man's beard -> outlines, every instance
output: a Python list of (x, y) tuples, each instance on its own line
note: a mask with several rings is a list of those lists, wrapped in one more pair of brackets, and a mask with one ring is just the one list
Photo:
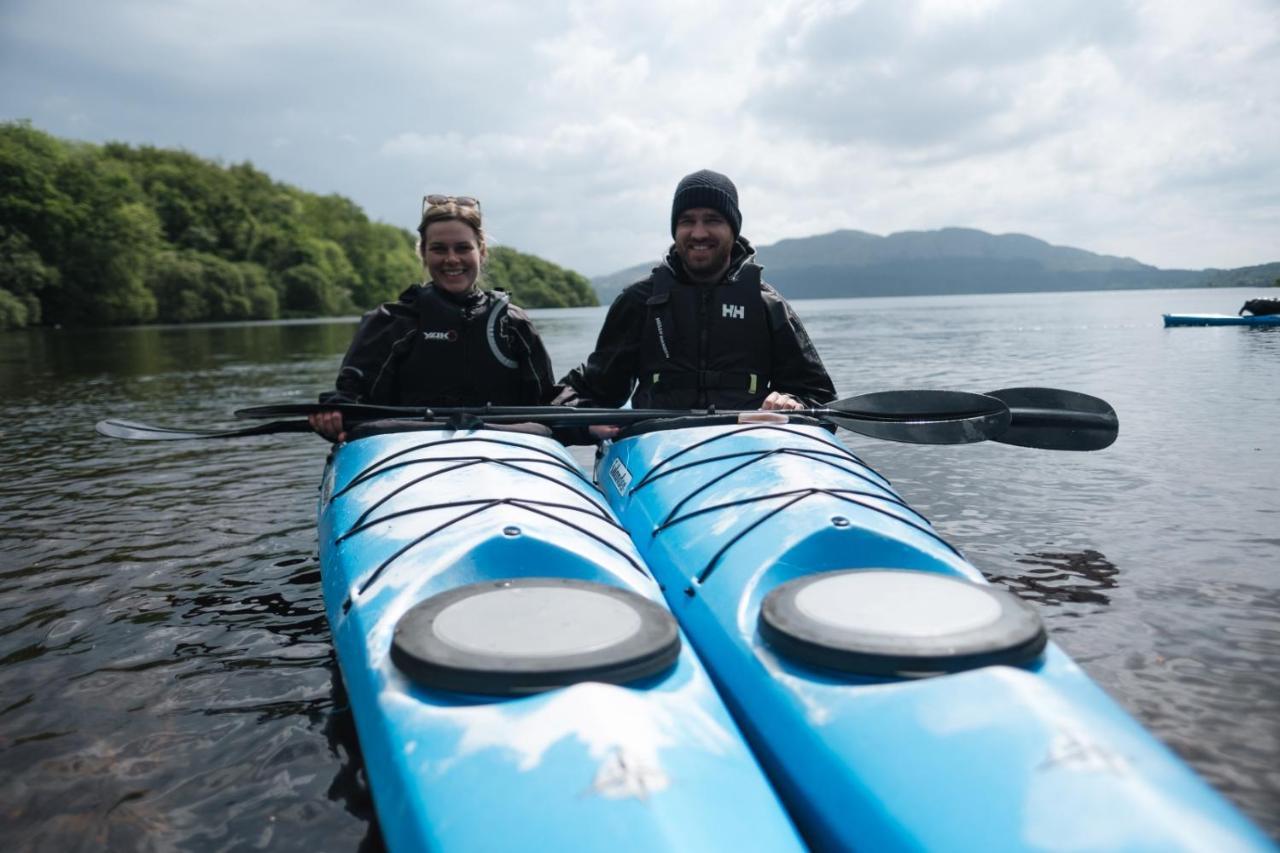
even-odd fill
[(705, 261), (691, 262), (684, 249), (679, 247), (677, 252), (685, 269), (686, 273), (699, 278), (710, 278), (718, 275), (728, 266), (732, 253), (733, 243), (726, 243), (710, 253)]

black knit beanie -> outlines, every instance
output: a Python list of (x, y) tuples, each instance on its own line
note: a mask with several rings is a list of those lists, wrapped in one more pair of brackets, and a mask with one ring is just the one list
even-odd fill
[(683, 211), (693, 208), (704, 207), (714, 209), (723, 214), (730, 225), (735, 238), (740, 234), (742, 217), (739, 210), (737, 190), (732, 181), (725, 175), (709, 170), (700, 170), (684, 177), (679, 183), (674, 194), (671, 218), (671, 230), (674, 238), (677, 220)]

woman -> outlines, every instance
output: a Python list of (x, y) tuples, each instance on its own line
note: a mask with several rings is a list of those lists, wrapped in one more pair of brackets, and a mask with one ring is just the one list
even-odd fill
[[(386, 303), (364, 316), (336, 379), (336, 391), (322, 395), (321, 402), (357, 402), (383, 405), (428, 406), (542, 405), (553, 395), (553, 371), (548, 353), (526, 314), (511, 304), (505, 291), (487, 291), (478, 287), (487, 253), (478, 200), (468, 197), (429, 195), (425, 197), (417, 247), (427, 281), (409, 287), (396, 302)], [(346, 433), (341, 412), (331, 411), (310, 415), (311, 428), (332, 441), (345, 441)]]

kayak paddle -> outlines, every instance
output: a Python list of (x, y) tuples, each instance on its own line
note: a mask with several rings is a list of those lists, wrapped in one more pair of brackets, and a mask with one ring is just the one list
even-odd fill
[(308, 421), (279, 421), (235, 429), (224, 430), (202, 429), (184, 429), (155, 426), (137, 422), (115, 419), (108, 419), (96, 423), (95, 428), (100, 435), (118, 439), (160, 441), (217, 438), (228, 438), (288, 432), (312, 432)]
[[(1001, 443), (1041, 449), (1082, 451), (1101, 450), (1116, 441), (1119, 421), (1113, 408), (1100, 398), (1055, 388), (1006, 388), (983, 395), (946, 391), (900, 391), (876, 392), (840, 400), (827, 407), (787, 412), (824, 419), (857, 433), (881, 439), (927, 444), (955, 444), (989, 439)], [(236, 416), (252, 418), (275, 417), (339, 410), (357, 420), (396, 418), (428, 419), (467, 416), (495, 423), (541, 422), (556, 426), (633, 423), (650, 419), (712, 414), (731, 415), (739, 412), (549, 407), (461, 407), (445, 408), (401, 407), (343, 403), (267, 405), (238, 410)], [(237, 429), (184, 429), (155, 426), (112, 418), (96, 424), (100, 435), (131, 440), (175, 440), (237, 437), (311, 430), (306, 421), (279, 421)]]
[(1033, 387), (1004, 389), (990, 392), (986, 395), (1000, 400), (1008, 405), (1011, 415), (1010, 425), (1005, 431), (991, 438), (996, 442), (1041, 449), (1080, 451), (1100, 450), (1111, 445), (1118, 435), (1118, 418), (1113, 408), (1101, 399), (1077, 392)]

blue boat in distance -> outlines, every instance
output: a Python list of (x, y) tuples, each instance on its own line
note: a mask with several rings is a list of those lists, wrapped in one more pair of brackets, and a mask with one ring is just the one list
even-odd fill
[(1244, 316), (1204, 313), (1202, 314), (1163, 314), (1164, 327), (1195, 326), (1280, 326), (1280, 314), (1257, 315), (1242, 315)]

